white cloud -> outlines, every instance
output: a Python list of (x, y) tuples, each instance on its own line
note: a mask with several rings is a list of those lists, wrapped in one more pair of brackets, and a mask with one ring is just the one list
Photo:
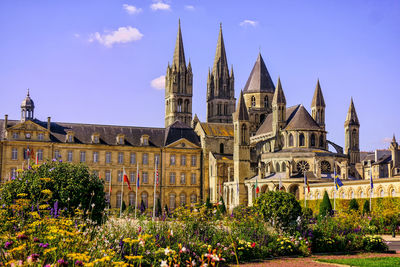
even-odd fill
[(89, 42), (92, 42), (97, 41), (101, 44), (105, 45), (107, 47), (112, 47), (113, 44), (118, 43), (126, 43), (140, 40), (143, 36), (143, 34), (136, 28), (130, 27), (132, 26), (129, 26), (125, 27), (121, 27), (116, 30), (109, 33), (100, 34), (99, 32), (90, 35)]
[(193, 5), (186, 5), (185, 8), (187, 10), (193, 11), (195, 8)]
[(240, 26), (244, 27), (247, 26), (251, 26), (255, 27), (259, 24), (258, 23), (257, 21), (249, 20), (242, 20), (244, 21), (240, 22)]
[(391, 143), (392, 139), (393, 138), (387, 137), (385, 137), (382, 141), (384, 144)]
[(161, 75), (160, 77), (156, 78), (151, 81), (151, 86), (156, 89), (158, 90), (162, 90), (165, 89), (165, 75)]
[(157, 2), (150, 5), (150, 8), (155, 11), (156, 10), (171, 10), (170, 5), (165, 3), (161, 1), (157, 1)]
[(127, 13), (131, 15), (140, 13), (141, 11), (142, 13), (142, 9), (140, 8), (138, 8), (132, 5), (124, 4), (123, 3), (123, 7)]

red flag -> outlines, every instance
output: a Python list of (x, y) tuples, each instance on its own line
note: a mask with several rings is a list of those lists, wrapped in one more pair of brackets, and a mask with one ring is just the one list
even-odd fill
[(130, 186), (130, 183), (127, 175), (124, 168), (123, 169), (123, 177), (124, 183), (125, 181), (128, 185), (129, 190), (132, 190)]
[(256, 193), (258, 194), (260, 191), (258, 185), (256, 188)]
[(159, 185), (159, 179), (158, 168), (156, 171), (156, 185)]

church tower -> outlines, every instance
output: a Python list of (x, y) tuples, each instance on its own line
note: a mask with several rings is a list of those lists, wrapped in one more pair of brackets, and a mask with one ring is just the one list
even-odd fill
[(286, 120), (286, 101), (284, 93), (282, 87), (281, 82), (279, 77), (278, 80), (277, 84), (273, 98), (272, 105), (273, 120), (272, 124), (273, 128), (273, 133), (277, 135), (278, 134), (280, 129), (281, 129), (285, 126)]
[(248, 112), (245, 103), (242, 90), (241, 92), (236, 111), (232, 115), (233, 119), (234, 129), (234, 150), (233, 154), (234, 168), (234, 180), (237, 184), (239, 188), (239, 198), (236, 197), (235, 206), (241, 204), (246, 204), (247, 196), (244, 183), (245, 178), (250, 178), (250, 137), (249, 133), (250, 125)]
[(349, 156), (350, 162), (348, 162), (352, 165), (353, 165), (360, 162), (359, 136), (359, 129), (360, 125), (356, 111), (354, 105), (353, 100), (351, 97), (351, 101), (344, 126), (345, 128), (345, 154)]
[(259, 53), (256, 61), (249, 77), (243, 90), (245, 102), (248, 109), (251, 126), (251, 133), (255, 133), (259, 127), (263, 122), (267, 114), (271, 113), (272, 109), (272, 99), (275, 91), (275, 87), (261, 55), (261, 53)]
[(35, 105), (34, 107), (34, 102), (30, 97), (29, 88), (25, 99), (22, 101), (21, 106), (21, 122), (23, 122), (27, 120), (33, 120), (34, 116), (34, 111)]
[(320, 85), (319, 80), (320, 79), (318, 79), (311, 106), (312, 118), (316, 121), (319, 126), (325, 130), (325, 104), (324, 99)]
[(235, 110), (234, 82), (233, 66), (231, 69), (230, 74), (229, 72), (223, 37), (222, 31), (222, 27), (220, 24), (220, 28), (215, 57), (212, 71), (208, 73), (207, 86), (207, 122), (232, 123), (232, 114)]
[(393, 138), (391, 143), (389, 149), (391, 152), (392, 161), (392, 165), (389, 171), (391, 172), (389, 177), (393, 177), (395, 174), (399, 174), (396, 171), (396, 169), (400, 167), (400, 152), (398, 143), (396, 141), (395, 135), (393, 135)]
[(190, 126), (192, 118), (192, 85), (193, 77), (190, 59), (187, 67), (186, 65), (181, 29), (180, 21), (179, 19), (178, 31), (175, 48), (172, 65), (168, 64), (165, 82), (165, 127), (167, 127), (178, 120), (187, 125)]

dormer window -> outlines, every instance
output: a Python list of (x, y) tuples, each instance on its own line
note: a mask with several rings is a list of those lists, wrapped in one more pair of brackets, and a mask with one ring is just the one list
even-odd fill
[(19, 133), (17, 132), (13, 132), (12, 137), (14, 139), (18, 139), (19, 137)]
[(73, 143), (74, 141), (74, 133), (72, 132), (67, 132), (66, 141), (69, 143)]
[(141, 145), (146, 146), (150, 145), (149, 144), (149, 136), (147, 135), (142, 135), (141, 138)]
[(117, 140), (116, 140), (118, 145), (123, 145), (124, 143), (124, 135), (121, 134), (117, 136)]
[(99, 139), (99, 134), (95, 133), (96, 134), (92, 134), (92, 143), (97, 144), (99, 143), (100, 137)]
[(38, 140), (43, 141), (44, 139), (44, 134), (42, 133), (38, 133)]

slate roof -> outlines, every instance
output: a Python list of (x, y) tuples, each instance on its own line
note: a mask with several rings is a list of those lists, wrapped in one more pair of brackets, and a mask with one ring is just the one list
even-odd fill
[[(265, 134), (271, 132), (272, 132), (272, 126), (273, 116), (271, 112), (270, 114), (268, 114), (263, 123), (259, 128), (256, 133), (256, 135)], [(287, 121), (290, 121), (296, 111), (297, 111), (300, 106), (301, 105), (295, 105), (297, 106), (293, 106), (286, 109), (286, 115)]]
[(172, 143), (177, 141), (182, 138), (184, 138), (198, 146), (200, 146), (200, 141), (198, 136), (195, 132), (194, 129), (186, 125), (179, 121), (176, 121), (165, 129), (165, 138), (164, 145), (167, 146)]
[(355, 125), (359, 126), (360, 125), (356, 111), (354, 105), (353, 100), (351, 97), (351, 101), (346, 118), (345, 125)]
[(248, 113), (247, 108), (245, 105), (245, 103), (243, 95), (243, 91), (242, 90), (238, 102), (237, 109), (233, 114), (234, 121), (235, 120), (249, 120), (249, 116)]
[(201, 126), (207, 136), (224, 137), (233, 137), (234, 135), (234, 128), (232, 123), (208, 123), (204, 122), (199, 124), (201, 125)]
[(278, 80), (278, 81), (273, 98), (272, 104), (286, 104), (286, 101), (284, 93), (282, 87), (281, 82), (279, 77)]
[(269, 92), (273, 93), (275, 91), (275, 87), (262, 57), (260, 53), (259, 54), (252, 70), (249, 77), (243, 90), (245, 92), (243, 93), (260, 92)]
[(300, 105), (296, 112), (295, 112), (293, 117), (288, 119), (287, 124), (285, 128), (287, 130), (318, 130), (322, 129), (320, 127), (304, 107), (303, 105)]

